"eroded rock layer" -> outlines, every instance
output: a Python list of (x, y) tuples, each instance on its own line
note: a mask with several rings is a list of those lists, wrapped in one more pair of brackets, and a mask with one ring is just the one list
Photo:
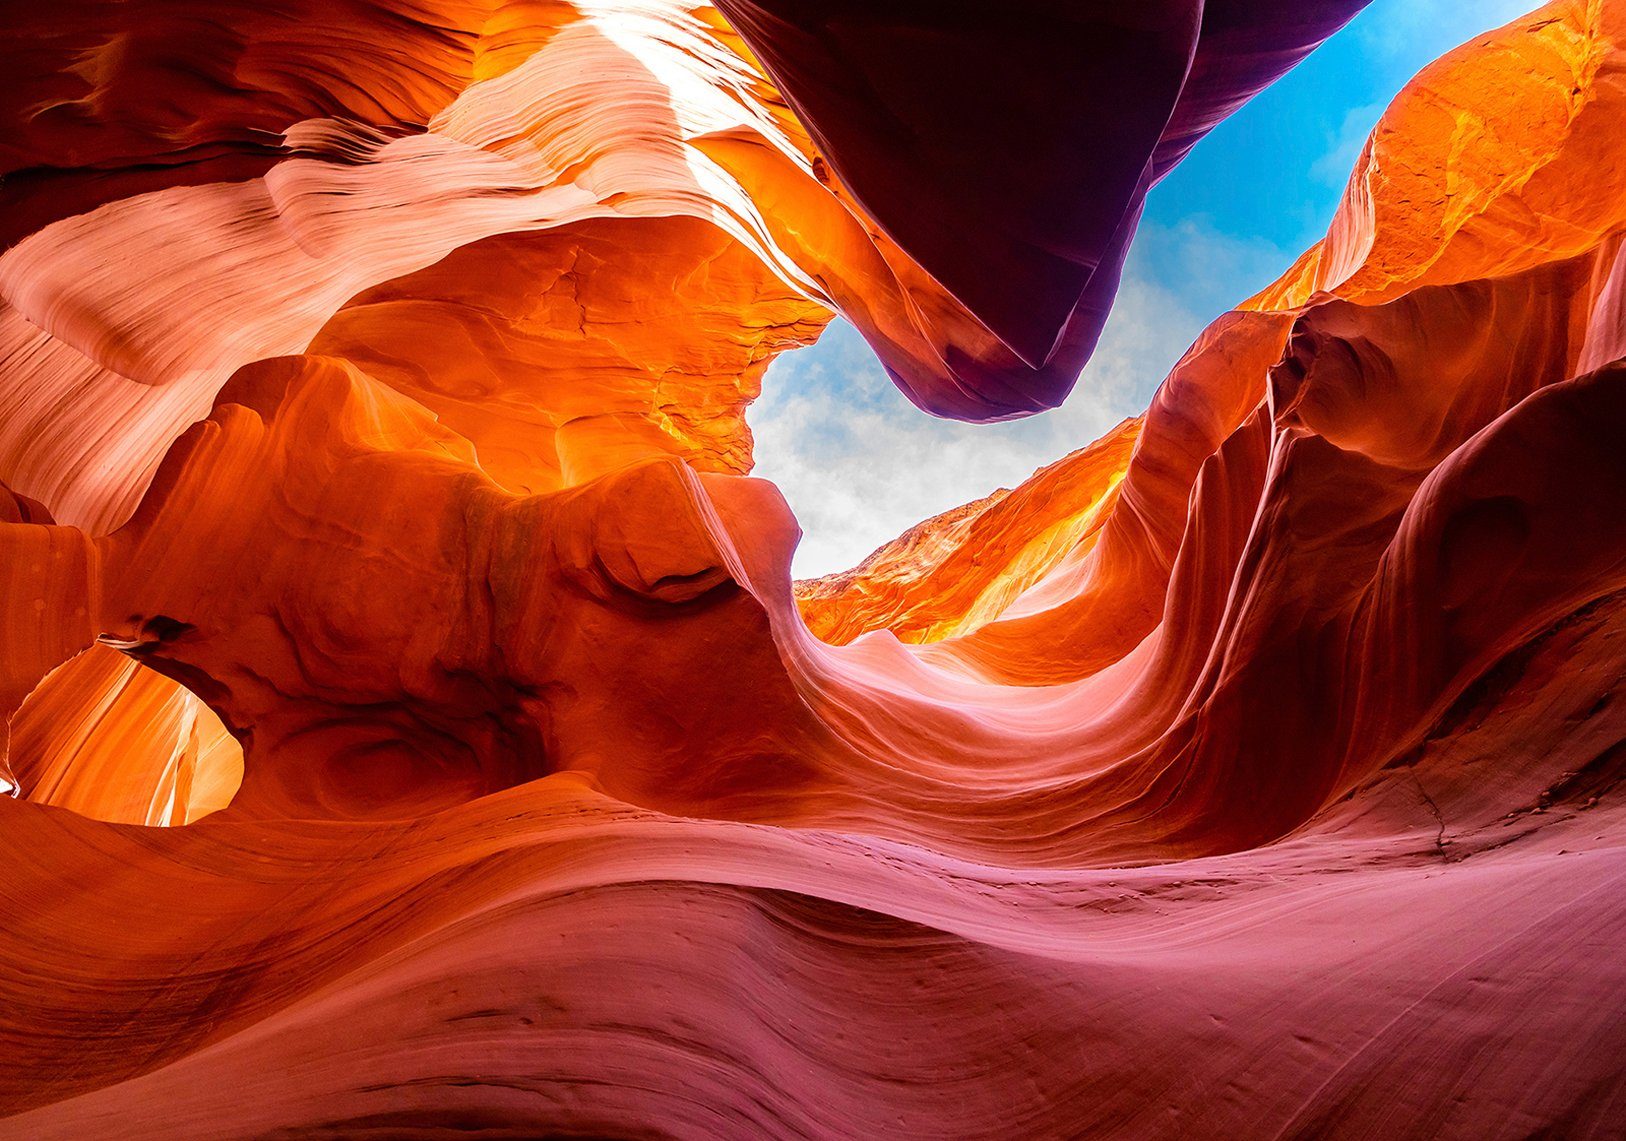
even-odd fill
[[(744, 413), (769, 359), (846, 313), (920, 405), (965, 417), (1014, 415), (1061, 399), (1095, 336), (1144, 190), (1221, 117), (1337, 27), (1358, 3), (1013, 4), (1007, 17), (929, 4), (425, 3), (258, 11), (83, 3), (7, 16), (0, 336), (0, 695), (9, 797), (0, 797), (0, 1136), (1530, 1137), (1616, 1137), (1626, 1096), (1626, 704), (1626, 59), (1626, 3), (1559, 0), (1425, 69), (1373, 132), (1325, 242), (1197, 339), (1144, 413), (1012, 489), (927, 521), (843, 576), (792, 586), (796, 522), (773, 486), (754, 478)], [(946, 92), (980, 50), (999, 64)], [(1009, 70), (1031, 48), (1054, 66)]]

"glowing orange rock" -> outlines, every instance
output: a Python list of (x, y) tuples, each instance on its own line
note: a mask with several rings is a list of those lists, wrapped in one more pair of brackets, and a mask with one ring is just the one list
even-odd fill
[(55, 671), (33, 693), (11, 721), (10, 761), (15, 779), (33, 801), (68, 808), (93, 819), (153, 826), (184, 825), (226, 806), (239, 789), (243, 754), (213, 711), (184, 688), (109, 648), (97, 645)]
[(1009, 610), (1029, 587), (1043, 583), (1045, 591), (1060, 589), (1071, 579), (1062, 563), (1076, 564), (1092, 550), (1104, 520), (1112, 515), (1116, 492), (1140, 432), (1140, 421), (1130, 420), (1096, 443), (1045, 468), (1014, 492), (1004, 491), (925, 522), (873, 554), (853, 570), (797, 585), (799, 609), (810, 630), (824, 641), (839, 645), (868, 630), (887, 629), (903, 641), (934, 641), (964, 633)]
[[(746, 46), (805, 61), (771, 26), (657, 0), (616, 5), (414, 8), (397, 36), (375, 6), (308, 12), (283, 41), (255, 25), (234, 93), (311, 72), (264, 168), (90, 176), (95, 163), (255, 150), (214, 120), (129, 119), (122, 92), (153, 71), (155, 45), (116, 29), (132, 10), (69, 5), (60, 27), (10, 39), (26, 113), (73, 120), (6, 152), (84, 161), (58, 216), (0, 255), (7, 368), (0, 393), (0, 701), (13, 797), (0, 797), (0, 1137), (232, 1137), (282, 1133), (753, 1136), (1605, 1136), (1621, 1092), (1626, 720), (1626, 396), (1620, 170), (1626, 4), (1561, 0), (1429, 68), (1384, 117), (1328, 238), (1281, 281), (1199, 337), (1145, 414), (1009, 492), (922, 525), (847, 577), (791, 586), (796, 523), (772, 486), (751, 478), (741, 412), (772, 353), (811, 337), (836, 304), (903, 370), (966, 381), (960, 413), (1026, 408), (1048, 384), (928, 270), (942, 256), (856, 203), (897, 171), (818, 152)], [(1125, 168), (1156, 175), (1255, 81), (1313, 42), (1343, 8), (1235, 2), (1204, 6), (1167, 124)], [(369, 68), (424, 67), (372, 107), (330, 70), (357, 36), (385, 41)], [(174, 19), (176, 67), (218, 76), (220, 26)], [(242, 749), (242, 788), (218, 811), (236, 759), (199, 702)], [(41, 167), (3, 192), (26, 200), (60, 179)], [(1030, 4), (1025, 16), (1069, 18), (1077, 6)], [(857, 26), (887, 7), (834, 6)]]
[[(686, 218), (591, 222), (537, 234), (488, 239), (458, 251), (435, 265), (360, 294), (336, 314), (313, 340), (311, 351), (344, 357), (427, 408), (476, 446), (483, 471), (514, 491), (542, 491), (575, 484), (616, 465), (619, 451), (679, 455), (698, 470), (744, 474), (753, 462), (743, 414), (774, 354), (816, 338), (829, 312), (788, 289), (738, 243), (710, 225)], [(753, 324), (742, 328), (740, 314), (749, 313)]]

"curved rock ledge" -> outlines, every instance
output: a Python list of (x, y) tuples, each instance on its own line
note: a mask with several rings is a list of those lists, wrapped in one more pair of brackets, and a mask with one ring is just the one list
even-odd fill
[[(845, 313), (924, 408), (987, 420), (1060, 400), (1097, 332), (1142, 193), (1213, 124), (1351, 16), (1358, 3), (1015, 4), (998, 18), (955, 5), (747, 2), (316, 4), (278, 14), (72, 2), (0, 36), (7, 242), (0, 260), (0, 691), (7, 797), (0, 797), (0, 1138), (485, 1137), (1615, 1137), (1626, 1096), (1626, 799), (1626, 309), (1626, 3), (1558, 0), (1428, 67), (1390, 107), (1361, 157), (1331, 231), (1285, 277), (1204, 331), (1141, 415), (1014, 488), (921, 524), (847, 575), (792, 584), (796, 521), (772, 485), (753, 478), (744, 412), (770, 359)], [(1008, 63), (1029, 47), (1063, 58), (1012, 84)], [(1083, 165), (1051, 131), (1108, 137)], [(1101, 83), (1134, 113), (1103, 131)], [(998, 64), (966, 79), (963, 62), (997, 46)]]

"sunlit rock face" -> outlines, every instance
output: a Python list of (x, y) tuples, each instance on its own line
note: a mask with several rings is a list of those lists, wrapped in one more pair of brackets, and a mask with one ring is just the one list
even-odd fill
[(1377, 126), (1325, 242), (1197, 339), (1143, 414), (1008, 490), (921, 524), (845, 575), (792, 585), (795, 518), (752, 465), (744, 412), (770, 359), (847, 315), (918, 405), (973, 420), (1022, 414), (1060, 401), (1095, 340), (1144, 191), (1222, 117), (1354, 14), (1353, 3), (1015, 3), (994, 13), (915, 3), (422, 3), (16, 6), (0, 44), (0, 411), (0, 780), (0, 1137), (294, 1136), (1613, 1137), (1626, 1099), (1625, 855), (1626, 641), (1626, 2), (1559, 0), (1427, 68)]

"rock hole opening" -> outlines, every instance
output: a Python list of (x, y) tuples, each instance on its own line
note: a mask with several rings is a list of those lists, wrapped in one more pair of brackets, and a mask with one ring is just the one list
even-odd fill
[(243, 782), (243, 749), (212, 709), (184, 686), (108, 645), (96, 644), (55, 669), (42, 680), (10, 720), (9, 762), (20, 798), (67, 809), (100, 821), (158, 827), (188, 825), (228, 805)]

